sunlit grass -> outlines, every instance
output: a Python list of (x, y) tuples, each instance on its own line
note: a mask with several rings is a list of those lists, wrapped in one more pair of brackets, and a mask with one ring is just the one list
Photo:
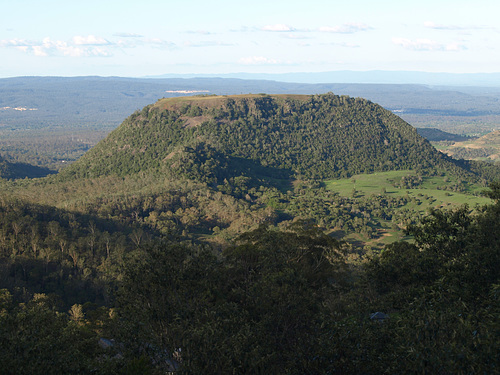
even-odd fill
[(408, 189), (394, 187), (392, 181), (399, 182), (403, 176), (416, 176), (416, 172), (408, 170), (404, 171), (376, 172), (378, 173), (356, 175), (350, 178), (324, 181), (327, 189), (337, 192), (340, 196), (348, 196), (352, 197), (355, 189), (357, 197), (367, 197), (373, 194), (387, 194), (393, 196), (402, 196), (407, 195), (416, 197), (422, 203), (418, 206), (429, 207), (435, 207), (458, 206), (466, 204), (472, 207), (491, 203), (491, 199), (481, 196), (472, 195), (485, 189), (478, 185), (468, 185), (465, 192), (456, 192), (442, 189), (448, 186), (452, 186), (457, 183), (456, 179), (447, 176), (429, 177), (423, 177), (423, 181), (421, 185), (416, 188)]

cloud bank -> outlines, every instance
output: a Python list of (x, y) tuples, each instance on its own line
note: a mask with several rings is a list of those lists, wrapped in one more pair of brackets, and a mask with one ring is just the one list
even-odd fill
[(32, 41), (21, 39), (0, 40), (0, 47), (12, 47), (27, 53), (30, 53), (36, 56), (43, 57), (51, 55), (60, 55), (73, 57), (92, 56), (106, 57), (111, 56), (111, 52), (108, 49), (101, 47), (110, 44), (104, 39), (90, 35), (86, 37), (76, 36), (70, 42), (55, 40), (47, 37), (40, 41)]
[(123, 33), (114, 35), (123, 38), (113, 42), (102, 37), (93, 35), (81, 36), (74, 36), (68, 41), (54, 40), (49, 37), (39, 40), (28, 40), (16, 38), (7, 40), (0, 40), (0, 47), (9, 48), (13, 48), (39, 57), (54, 56), (79, 57), (106, 57), (113, 56), (113, 52), (118, 48), (133, 48), (148, 45), (154, 48), (162, 48), (171, 49), (176, 47), (176, 44), (160, 38), (145, 38), (137, 34), (130, 34)]

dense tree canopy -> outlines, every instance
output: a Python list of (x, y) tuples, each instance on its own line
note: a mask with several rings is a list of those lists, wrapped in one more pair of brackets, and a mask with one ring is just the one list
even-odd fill
[[(196, 97), (185, 99), (165, 99), (134, 113), (107, 138), (91, 150), (79, 161), (63, 172), (62, 176), (99, 176), (112, 174), (121, 176), (146, 170), (164, 173), (182, 173), (190, 178), (201, 179), (216, 172), (217, 177), (232, 177), (246, 174), (250, 163), (309, 178), (327, 178), (379, 171), (403, 169), (425, 170), (431, 168), (443, 168), (467, 175), (463, 170), (437, 151), (409, 125), (392, 113), (375, 104), (363, 99), (326, 94), (310, 96), (277, 95), (273, 96)], [(179, 168), (179, 160), (187, 160), (192, 165), (196, 165), (198, 169), (190, 169), (188, 173)], [(216, 169), (229, 163), (238, 168)], [(235, 163), (235, 160), (244, 160), (246, 164)]]
[[(349, 272), (342, 266), (341, 245), (316, 231), (276, 232), (263, 227), (245, 235), (218, 259), (202, 249), (182, 249), (177, 246), (151, 249), (128, 269), (124, 286), (123, 317), (140, 323), (141, 340), (155, 342), (154, 348), (170, 360), (175, 360), (188, 373), (244, 373), (265, 372), (299, 374), (308, 373), (376, 374), (385, 373), (495, 373), (499, 366), (497, 333), (500, 309), (498, 294), (499, 285), (500, 239), (492, 228), (500, 224), (500, 205), (498, 201), (473, 217), (465, 206), (452, 212), (434, 211), (430, 217), (409, 229), (415, 239), (414, 243), (400, 242), (390, 246), (368, 263), (356, 282), (348, 278)], [(382, 312), (380, 320), (369, 318), (377, 311)], [(497, 188), (490, 195), (497, 196)]]

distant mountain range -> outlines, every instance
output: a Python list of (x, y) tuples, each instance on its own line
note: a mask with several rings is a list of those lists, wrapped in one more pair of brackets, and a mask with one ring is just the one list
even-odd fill
[(380, 70), (368, 71), (353, 71), (345, 70), (343, 71), (317, 72), (285, 73), (274, 74), (254, 73), (207, 74), (167, 74), (149, 77), (150, 78), (199, 78), (203, 77), (214, 78), (214, 77), (258, 80), (271, 80), (283, 82), (316, 84), (319, 83), (349, 83), (372, 84), (416, 84), (446, 86), (475, 86), (500, 87), (500, 73), (437, 73), (413, 71), (384, 71)]

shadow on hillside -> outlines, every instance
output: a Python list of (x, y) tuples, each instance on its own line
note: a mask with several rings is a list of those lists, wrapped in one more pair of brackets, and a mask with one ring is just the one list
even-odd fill
[(347, 233), (343, 230), (334, 230), (336, 231), (332, 231), (329, 235), (334, 238), (338, 240), (342, 240), (346, 235)]
[(0, 173), (0, 178), (11, 179), (38, 178), (45, 177), (52, 174), (56, 174), (58, 172), (47, 168), (35, 166), (29, 164), (21, 163), (15, 163), (9, 162), (7, 168)]
[(229, 157), (230, 168), (234, 176), (242, 175), (251, 178), (254, 184), (274, 187), (282, 191), (293, 190), (292, 179), (292, 171), (288, 169), (284, 169), (268, 166), (263, 166), (260, 161), (237, 157)]

